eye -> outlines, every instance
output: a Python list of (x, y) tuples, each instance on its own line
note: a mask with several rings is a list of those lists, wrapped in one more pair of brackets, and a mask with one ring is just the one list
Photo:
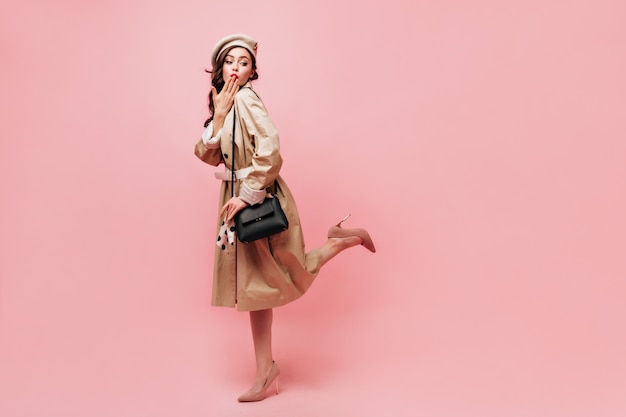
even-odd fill
[(245, 67), (248, 66), (248, 62), (242, 62), (241, 65)]
[(230, 63), (231, 65), (233, 61), (229, 59), (228, 58), (225, 62), (225, 63), (230, 65)]

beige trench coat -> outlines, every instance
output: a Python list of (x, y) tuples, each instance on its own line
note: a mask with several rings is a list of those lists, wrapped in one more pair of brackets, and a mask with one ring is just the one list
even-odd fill
[[(208, 149), (200, 139), (195, 146), (195, 155), (208, 164), (215, 166), (222, 164), (230, 170), (234, 156), (236, 170), (252, 166), (252, 172), (244, 179), (235, 181), (235, 196), (239, 195), (239, 189), (243, 181), (252, 190), (266, 190), (276, 193), (289, 222), (288, 230), (267, 238), (248, 243), (236, 242), (234, 246), (227, 245), (225, 251), (216, 246), (213, 282), (212, 305), (217, 306), (237, 307), (241, 311), (260, 310), (280, 306), (295, 300), (305, 293), (315, 278), (321, 266), (321, 257), (318, 249), (305, 254), (305, 244), (295, 201), (287, 185), (279, 174), (282, 163), (279, 144), (279, 137), (264, 105), (248, 83), (236, 94), (233, 107), (236, 111), (235, 155), (232, 155), (232, 139), (233, 109), (227, 116), (221, 131), (219, 148)], [(231, 181), (223, 181), (220, 192), (219, 209), (231, 196)], [(217, 222), (218, 229), (222, 222), (221, 217)]]

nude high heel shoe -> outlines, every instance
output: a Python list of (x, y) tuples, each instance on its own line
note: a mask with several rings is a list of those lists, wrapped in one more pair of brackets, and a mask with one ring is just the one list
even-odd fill
[(376, 251), (374, 244), (368, 232), (364, 229), (359, 229), (355, 228), (351, 229), (344, 229), (340, 226), (351, 216), (348, 214), (336, 225), (330, 228), (328, 232), (328, 238), (342, 238), (355, 236), (360, 238), (362, 241), (362, 245), (373, 253), (377, 252)]
[(253, 402), (260, 401), (265, 399), (265, 395), (268, 388), (275, 382), (276, 396), (279, 392), (278, 387), (278, 378), (280, 374), (280, 370), (278, 366), (275, 362), (272, 362), (272, 365), (263, 385), (259, 390), (255, 390), (251, 389), (245, 393), (241, 395), (238, 399), (239, 402)]

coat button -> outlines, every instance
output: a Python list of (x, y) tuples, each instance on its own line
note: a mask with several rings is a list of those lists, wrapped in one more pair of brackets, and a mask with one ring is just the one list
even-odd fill
[(225, 154), (223, 155), (226, 160), (228, 158), (228, 154)]

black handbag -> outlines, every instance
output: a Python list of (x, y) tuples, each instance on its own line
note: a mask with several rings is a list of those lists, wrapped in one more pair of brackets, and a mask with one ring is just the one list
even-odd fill
[(240, 241), (245, 243), (270, 236), (288, 229), (288, 221), (277, 197), (273, 195), (266, 197), (262, 203), (246, 207), (235, 215), (235, 227), (237, 236)]
[[(270, 195), (264, 199), (263, 203), (248, 206), (240, 211), (235, 215), (235, 229), (238, 239), (242, 242), (246, 243), (270, 236), (288, 229), (288, 220), (280, 204), (278, 197), (274, 195)], [(235, 137), (236, 115), (234, 108), (233, 109), (232, 159), (231, 174), (231, 196), (234, 196), (235, 172)]]

